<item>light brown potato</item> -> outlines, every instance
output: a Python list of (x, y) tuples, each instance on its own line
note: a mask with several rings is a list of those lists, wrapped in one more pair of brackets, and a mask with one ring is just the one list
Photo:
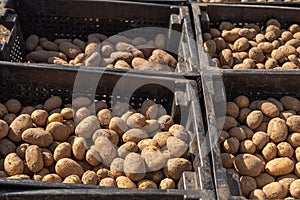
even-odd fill
[(255, 180), (255, 179), (249, 176), (242, 176), (241, 175), (240, 180), (241, 189), (243, 196), (248, 197), (251, 191), (255, 190), (257, 187)]
[(204, 48), (205, 52), (206, 52), (210, 55), (208, 56), (214, 57), (216, 53), (217, 49), (217, 46), (214, 40), (208, 40), (204, 42)]
[(109, 125), (110, 121), (113, 117), (112, 112), (110, 110), (106, 109), (104, 109), (100, 110), (97, 114), (97, 117), (100, 124), (102, 128), (109, 128)]
[(250, 140), (245, 140), (241, 142), (240, 145), (239, 151), (242, 153), (247, 153), (252, 154), (256, 151), (256, 147), (254, 143)]
[(109, 139), (110, 142), (115, 145), (118, 145), (119, 141), (119, 137), (117, 133), (115, 131), (107, 129), (98, 129), (100, 130), (96, 130), (93, 135), (93, 141), (96, 141), (98, 137), (104, 136), (105, 137), (108, 139)]
[(249, 51), (249, 58), (250, 58), (255, 61), (261, 63), (263, 62), (265, 58), (263, 52), (260, 48), (256, 47), (252, 47)]
[(44, 165), (44, 167), (49, 167), (53, 165), (54, 161), (53, 155), (51, 151), (47, 149), (43, 148), (42, 150), (42, 154)]
[(287, 157), (292, 158), (293, 154), (294, 154), (294, 150), (292, 146), (288, 143), (286, 142), (282, 142), (278, 144), (277, 145), (277, 153), (279, 157)]
[(252, 139), (252, 138), (254, 134), (254, 132), (248, 127), (244, 125), (240, 127), (244, 129), (242, 130), (244, 130), (246, 134), (246, 138), (248, 139)]
[(173, 136), (169, 136), (171, 137), (168, 137), (166, 143), (167, 147), (170, 152), (171, 156), (176, 157), (180, 157), (184, 155), (188, 148), (188, 144), (185, 142)]
[(229, 133), (225, 131), (222, 131), (219, 137), (219, 142), (222, 143), (227, 139), (230, 137)]
[(7, 136), (9, 130), (9, 126), (8, 126), (7, 122), (3, 121), (5, 120), (0, 120), (0, 139), (1, 139)]
[(70, 144), (66, 142), (64, 142), (60, 144), (55, 148), (53, 156), (54, 160), (57, 161), (63, 158), (71, 158), (72, 152), (72, 148)]
[(48, 124), (46, 128), (46, 131), (51, 134), (54, 140), (60, 141), (64, 141), (68, 138), (69, 134), (69, 130), (67, 126), (59, 122), (52, 122)]
[(177, 124), (175, 124), (170, 127), (168, 132), (173, 136), (183, 141), (188, 142), (189, 140), (189, 135), (187, 131), (185, 130), (184, 126)]
[(286, 175), (278, 177), (276, 181), (282, 184), (286, 189), (287, 190), (291, 189), (290, 188), (290, 186), (293, 181), (298, 179), (297, 176), (296, 176), (293, 174), (289, 174), (287, 175)]
[(271, 30), (267, 32), (266, 31), (265, 37), (267, 41), (272, 42), (277, 39), (278, 39), (278, 35), (277, 37), (278, 32), (276, 31)]
[(224, 150), (229, 153), (234, 154), (238, 152), (240, 144), (238, 139), (234, 137), (229, 137), (229, 138), (225, 140), (223, 146), (224, 144)]
[(237, 40), (239, 38), (238, 31), (237, 32), (230, 30), (225, 30), (223, 31), (222, 31), (221, 35), (223, 39), (227, 42), (233, 42)]
[(216, 53), (218, 53), (224, 49), (226, 48), (226, 43), (224, 39), (220, 37), (217, 37), (212, 40), (215, 42), (216, 46)]
[(137, 143), (141, 141), (143, 139), (147, 138), (148, 136), (147, 132), (145, 130), (141, 129), (133, 128), (135, 129), (130, 129), (123, 134), (122, 138), (124, 142), (128, 142), (131, 141)]
[(101, 136), (97, 138), (95, 142), (95, 149), (99, 154), (102, 163), (107, 166), (110, 166), (111, 162), (116, 158), (118, 154), (117, 155), (117, 150), (114, 144), (110, 142), (108, 138)]
[(74, 141), (72, 145), (72, 152), (74, 156), (77, 160), (83, 160), (85, 158), (85, 154), (87, 150), (88, 146), (86, 140), (82, 137), (76, 137), (75, 136)]
[(153, 139), (148, 138), (144, 139), (137, 143), (139, 144), (137, 144), (139, 151), (143, 152), (142, 151), (146, 148), (149, 148), (151, 146), (155, 146), (158, 150), (158, 145), (156, 141)]
[(111, 57), (114, 61), (115, 62), (119, 61), (117, 60), (122, 60), (128, 63), (132, 63), (131, 62), (133, 58), (133, 57), (132, 53), (128, 52), (112, 52), (110, 55), (110, 59)]
[(128, 142), (127, 142), (122, 145), (118, 148), (118, 153), (119, 157), (120, 157), (124, 159), (125, 159), (125, 158), (128, 154), (132, 152), (136, 153), (138, 151), (138, 147), (136, 143), (130, 141)]
[(175, 58), (166, 52), (162, 50), (158, 49), (156, 49), (152, 51), (152, 54), (148, 60), (150, 61), (148, 62), (155, 63), (165, 65), (170, 66), (168, 67), (176, 68), (177, 64), (177, 62)]
[[(149, 137), (151, 137), (161, 130), (161, 128), (159, 122), (156, 120), (146, 120), (146, 124), (143, 128), (146, 130), (149, 135)], [(176, 137), (184, 139), (183, 138), (187, 136), (189, 136), (185, 133), (187, 132), (177, 132), (176, 135)], [(186, 139), (188, 139), (187, 137)]]
[(95, 149), (91, 148), (90, 148), (87, 152), (85, 156), (86, 161), (92, 166), (97, 166), (101, 163), (100, 162), (101, 159), (99, 154)]
[(233, 166), (234, 156), (234, 155), (227, 153), (222, 153), (221, 155), (222, 165), (224, 168), (228, 168), (227, 169), (232, 167)]
[(82, 184), (82, 183), (79, 176), (77, 175), (69, 175), (71, 176), (67, 176), (64, 180), (63, 183), (74, 184)]
[(34, 111), (33, 111), (31, 115), (31, 117), (34, 123), (38, 126), (44, 126), (46, 124), (48, 116), (49, 116), (47, 112), (47, 111), (39, 109)]
[(153, 138), (154, 142), (156, 142), (160, 148), (161, 147), (162, 147), (166, 145), (166, 142), (168, 138), (170, 135), (170, 133), (168, 132), (157, 132), (159, 133), (155, 134)]
[(282, 67), (284, 69), (297, 69), (298, 68), (297, 65), (292, 62), (287, 62), (283, 64)]
[(298, 162), (300, 162), (300, 146), (296, 148), (295, 151), (295, 157)]
[(168, 131), (170, 127), (174, 124), (173, 118), (171, 116), (167, 115), (161, 115), (163, 116), (159, 117), (158, 121), (161, 126), (163, 131)]
[(26, 142), (30, 144), (37, 145), (40, 147), (46, 147), (50, 145), (53, 141), (53, 137), (52, 137), (51, 133), (50, 133), (46, 131), (42, 128), (28, 128), (30, 129), (25, 130), (22, 135), (22, 139)]
[(100, 181), (99, 186), (106, 187), (117, 187), (117, 185), (116, 181), (112, 178), (108, 178), (110, 177), (106, 178), (105, 178)]
[(122, 60), (119, 60), (115, 63), (114, 68), (123, 69), (131, 69), (131, 67), (126, 61)]
[(66, 127), (67, 125), (68, 130), (68, 134), (70, 135), (74, 133), (75, 131), (75, 124), (73, 120), (65, 120), (62, 122)]
[(246, 139), (247, 137), (246, 131), (245, 131), (243, 127), (234, 127), (230, 129), (229, 132), (228, 132), (231, 137), (235, 137), (236, 138), (240, 141), (242, 141)]
[(124, 159), (120, 158), (115, 158), (112, 162), (110, 166), (110, 170), (111, 174), (115, 177), (124, 176)]
[(250, 113), (249, 114), (246, 119), (246, 123), (247, 125), (250, 129), (256, 129), (262, 122), (263, 118), (263, 114), (262, 112), (258, 110), (255, 110)]
[(14, 142), (21, 142), (22, 138), (21, 137), (22, 133), (27, 129), (33, 127), (33, 123), (31, 117), (30, 119), (30, 115), (26, 114), (20, 114), (10, 125), (10, 130), (9, 128), (8, 138)]
[(145, 179), (144, 179), (138, 182), (138, 189), (157, 189), (157, 187), (156, 183), (151, 180)]
[(291, 183), (290, 190), (291, 195), (296, 199), (300, 199), (300, 179), (298, 179), (296, 180)]
[[(124, 161), (124, 171), (127, 177), (134, 181), (139, 181), (143, 179), (145, 177), (146, 173), (146, 165), (144, 160), (139, 154), (135, 153), (129, 153), (126, 157)], [(118, 184), (118, 181), (117, 182)]]
[(89, 170), (85, 172), (84, 172), (82, 176), (82, 180), (81, 178), (83, 184), (93, 185), (97, 185), (98, 178), (96, 173), (93, 171)]
[(291, 132), (300, 132), (300, 126), (299, 124), (300, 120), (300, 116), (298, 115), (293, 115), (295, 116), (291, 116), (287, 118), (286, 123), (286, 124)]
[(98, 170), (97, 171), (98, 180), (100, 181), (105, 178), (115, 178), (111, 173), (111, 171), (105, 168), (101, 168)]
[(259, 175), (261, 172), (264, 166), (264, 163), (257, 157), (253, 155), (249, 154), (240, 154), (236, 156), (233, 163), (236, 170), (242, 175), (254, 177)]
[(300, 162), (298, 162), (296, 163), (294, 169), (295, 167), (294, 171), (295, 175), (299, 177), (300, 177)]
[(27, 51), (29, 51), (29, 52), (34, 50), (39, 43), (39, 37), (37, 35), (33, 34), (32, 34), (26, 39), (25, 46)]
[(128, 119), (127, 120), (127, 125), (131, 128), (138, 128), (142, 127), (146, 125), (146, 120), (145, 116), (139, 113), (135, 113), (131, 115), (130, 115)]
[(249, 195), (249, 199), (255, 199), (262, 200), (266, 199), (266, 195), (265, 194), (261, 189), (256, 189), (252, 191)]
[(16, 152), (18, 156), (22, 159), (26, 158), (25, 157), (25, 152), (26, 150), (30, 145), (26, 143), (22, 143), (21, 145), (16, 148)]
[(137, 187), (134, 182), (127, 177), (125, 176), (120, 176), (116, 178), (117, 187), (120, 188), (127, 188), (136, 189)]
[(285, 140), (288, 134), (288, 128), (285, 121), (284, 120), (277, 117), (272, 119), (271, 119), (268, 125), (267, 133), (272, 141), (275, 142), (281, 142)]
[(53, 97), (48, 98), (44, 104), (43, 108), (45, 108), (43, 109), (49, 112), (57, 108), (59, 108), (62, 104), (62, 99), (60, 97), (56, 96), (51, 96)]
[(182, 175), (183, 172), (186, 171), (191, 171), (192, 169), (192, 164), (187, 160), (183, 158), (172, 158), (174, 159), (170, 159), (167, 161), (167, 165), (163, 170), (164, 174), (169, 178), (171, 178), (174, 180), (179, 180)]
[(98, 129), (100, 128), (100, 125), (96, 116), (89, 116), (80, 122), (75, 129), (75, 133), (77, 137), (78, 136), (85, 138), (85, 139), (90, 138), (91, 138), (93, 133)]
[(253, 143), (256, 145), (256, 149), (258, 150), (262, 150), (264, 147), (269, 141), (270, 140), (268, 135), (266, 135), (268, 134), (262, 131), (259, 131), (255, 133), (252, 138)]
[(292, 160), (286, 157), (282, 157), (284, 158), (276, 158), (268, 162), (267, 163), (265, 167), (266, 172), (267, 172), (271, 175), (276, 176), (280, 176), (285, 175), (291, 173), (294, 169), (294, 164)]
[(31, 172), (37, 172), (44, 168), (44, 163), (42, 153), (40, 148), (36, 145), (31, 145), (26, 149), (25, 154), (25, 159), (28, 167)]
[(265, 161), (267, 162), (271, 160), (276, 157), (277, 153), (277, 148), (275, 144), (271, 142), (267, 144), (262, 150), (262, 155)]
[(58, 110), (58, 111), (51, 114), (51, 113), (50, 111), (49, 116), (47, 120), (47, 124), (50, 124), (52, 122), (58, 122), (62, 123), (63, 122), (63, 118), (61, 114), (60, 115), (60, 110)]
[(289, 118), (291, 116), (296, 115), (296, 112), (291, 110), (284, 110), (286, 111), (282, 111), (279, 116), (281, 118), (285, 120), (286, 122), (287, 118)]
[(279, 110), (276, 105), (270, 102), (263, 102), (261, 105), (261, 110), (265, 116), (266, 115), (268, 117), (273, 118), (278, 116), (279, 114)]
[(299, 147), (300, 145), (300, 133), (293, 133), (291, 134), (287, 137), (287, 140), (289, 144), (290, 144), (295, 148)]
[(76, 161), (80, 164), (78, 165), (82, 165), (80, 166), (85, 170), (83, 171), (92, 170), (94, 171), (92, 166), (85, 160), (78, 160)]
[(58, 160), (55, 166), (55, 170), (57, 174), (63, 178), (65, 178), (70, 175), (72, 175), (74, 174), (79, 176), (80, 178), (84, 172), (83, 168), (75, 161), (69, 158), (63, 158), (59, 160)]
[(30, 106), (26, 106), (25, 108), (24, 106), (20, 112), (20, 114), (27, 114), (31, 115), (32, 113), (35, 109), (34, 107)]
[(175, 189), (176, 187), (174, 180), (170, 178), (167, 178), (163, 179), (160, 183), (159, 188), (162, 189)]
[(221, 65), (223, 66), (225, 65), (231, 67), (233, 66), (233, 58), (232, 51), (229, 49), (225, 49), (223, 50), (219, 53), (220, 61)]
[(275, 182), (275, 178), (267, 173), (263, 173), (259, 174), (259, 175), (255, 177), (256, 185), (257, 183), (257, 188), (261, 188), (268, 184), (272, 182)]
[(58, 183), (62, 182), (62, 178), (57, 174), (49, 174), (45, 175), (42, 179), (42, 181), (51, 182), (60, 182)]
[(274, 183), (270, 183), (266, 185), (262, 188), (263, 192), (266, 194), (266, 198), (269, 199), (282, 199), (287, 195), (287, 191), (281, 183), (277, 182), (272, 182)]
[(6, 173), (10, 176), (21, 174), (22, 174), (24, 170), (24, 166), (23, 162), (18, 156), (16, 153), (11, 153), (7, 155), (4, 160), (4, 168)]
[(78, 109), (75, 113), (74, 118), (74, 122), (77, 124), (81, 122), (82, 120), (91, 115), (91, 113), (89, 109), (90, 108), (84, 107), (82, 107)]
[(247, 51), (249, 47), (249, 43), (247, 38), (246, 37), (242, 37), (238, 39), (234, 42), (234, 49), (236, 52), (240, 52)]
[(26, 180), (30, 180), (30, 176), (29, 176), (25, 174), (16, 174), (18, 175), (14, 175), (6, 178), (11, 179), (17, 179)]

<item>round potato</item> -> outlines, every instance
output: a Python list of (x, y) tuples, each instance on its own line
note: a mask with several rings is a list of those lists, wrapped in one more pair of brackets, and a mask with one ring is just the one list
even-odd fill
[(156, 183), (151, 180), (145, 179), (144, 179), (138, 182), (138, 189), (157, 189), (157, 187)]
[(100, 157), (99, 153), (93, 148), (90, 148), (86, 153), (85, 158), (88, 163), (92, 166), (98, 166), (100, 163), (101, 158)]
[(255, 110), (250, 113), (249, 114), (246, 119), (246, 123), (249, 128), (251, 129), (255, 129), (259, 127), (259, 126), (262, 122), (263, 118), (263, 114), (262, 112), (258, 110)]
[(236, 170), (236, 171), (240, 173), (241, 175), (254, 177), (259, 175), (261, 172), (264, 166), (264, 164), (262, 161), (262, 160), (255, 156), (250, 154), (240, 154), (236, 156), (233, 163)]
[(173, 136), (171, 136), (167, 138), (166, 144), (168, 149), (173, 157), (179, 157), (183, 156), (185, 152), (186, 152), (188, 148), (188, 144), (185, 142)]
[(286, 175), (278, 177), (276, 181), (280, 183), (288, 190), (290, 189), (290, 186), (293, 181), (298, 179), (298, 177), (293, 174), (290, 174)]
[(242, 153), (246, 153), (253, 154), (256, 150), (256, 145), (250, 140), (245, 140), (241, 142), (240, 145), (239, 151)]
[(109, 124), (111, 119), (112, 119), (113, 116), (111, 111), (108, 109), (104, 109), (100, 110), (97, 114), (97, 117), (100, 124), (102, 128), (109, 128)]
[(257, 150), (262, 150), (264, 147), (269, 141), (270, 140), (268, 135), (266, 135), (268, 134), (262, 131), (259, 131), (257, 132), (253, 135), (252, 140), (253, 144), (255, 145)]
[(287, 137), (287, 139), (288, 143), (292, 145), (294, 149), (295, 148), (300, 147), (300, 133), (293, 133), (291, 134)]
[(173, 118), (171, 116), (167, 115), (162, 115), (158, 120), (158, 121), (161, 126), (163, 131), (168, 131), (170, 127), (174, 124)]
[(113, 130), (114, 131), (121, 137), (125, 132), (129, 130), (128, 126), (124, 120), (118, 117), (113, 117), (110, 121), (109, 125), (109, 129)]
[(296, 180), (291, 183), (290, 190), (291, 195), (296, 199), (300, 199), (300, 179), (298, 179)]
[(167, 178), (163, 179), (160, 183), (159, 188), (162, 189), (175, 189), (176, 187), (174, 180), (170, 178)]
[(262, 155), (265, 161), (267, 162), (271, 160), (276, 157), (277, 153), (277, 148), (275, 144), (271, 142), (267, 144), (262, 150)]
[(273, 182), (271, 183), (270, 183), (264, 186), (262, 189), (265, 194), (267, 199), (282, 199), (287, 195), (287, 191), (281, 183), (277, 182)]
[(75, 161), (69, 158), (63, 158), (59, 160), (58, 160), (55, 166), (55, 170), (57, 174), (61, 176), (62, 178), (66, 178), (67, 176), (72, 175), (74, 174), (79, 176), (80, 178), (84, 172), (83, 168)]
[(240, 180), (241, 189), (243, 196), (248, 197), (250, 193), (251, 192), (257, 188), (256, 182), (255, 179), (249, 176), (242, 176), (241, 175)]
[(93, 171), (89, 170), (85, 172), (84, 172), (82, 176), (82, 180), (81, 178), (83, 184), (93, 185), (97, 185), (98, 178), (96, 173)]
[(129, 153), (126, 157), (124, 161), (124, 171), (127, 177), (134, 181), (139, 181), (141, 180), (145, 177), (146, 173), (146, 165), (144, 160), (139, 154), (135, 153)]
[(288, 128), (284, 120), (277, 117), (272, 119), (269, 122), (267, 130), (267, 134), (269, 135), (271, 140), (276, 143), (281, 142), (285, 140), (288, 134)]
[(234, 154), (238, 152), (240, 144), (238, 139), (234, 137), (229, 137), (229, 138), (225, 140), (223, 146), (225, 151), (229, 153)]
[(42, 151), (42, 155), (44, 163), (45, 168), (46, 167), (49, 167), (53, 165), (54, 161), (53, 155), (50, 150), (43, 148)]
[(72, 148), (70, 144), (66, 142), (64, 142), (60, 144), (55, 148), (53, 156), (54, 160), (57, 161), (63, 158), (71, 158), (72, 152)]
[(43, 107), (44, 109), (45, 110), (49, 112), (55, 109), (60, 107), (62, 104), (62, 99), (60, 97), (56, 96), (54, 96), (50, 97), (50, 98), (45, 101), (47, 102), (45, 102)]
[(24, 170), (24, 166), (23, 162), (18, 156), (16, 153), (11, 153), (7, 155), (4, 160), (4, 168), (6, 173), (11, 176), (15, 175), (22, 174)]
[(134, 182), (127, 177), (125, 176), (120, 176), (116, 178), (117, 187), (120, 188), (127, 188), (136, 189), (137, 187)]
[(69, 134), (69, 130), (67, 126), (59, 122), (52, 122), (48, 124), (46, 128), (46, 132), (50, 133), (52, 136), (54, 140), (60, 141), (64, 141), (68, 138)]
[[(76, 124), (80, 123), (82, 120), (91, 115), (91, 110), (90, 112), (89, 108), (85, 107), (82, 107), (80, 108), (76, 111), (74, 116), (74, 120)], [(72, 116), (73, 118), (73, 114), (72, 112)]]
[(109, 178), (105, 178), (100, 181), (99, 186), (106, 187), (117, 187), (117, 185), (116, 181), (112, 178), (108, 177)]
[(256, 189), (252, 191), (249, 195), (249, 199), (255, 199), (262, 200), (266, 199), (266, 195), (265, 194), (261, 189)]
[(283, 105), (286, 110), (292, 110), (298, 112), (300, 109), (300, 101), (296, 98), (289, 96), (283, 96), (285, 97), (281, 97), (280, 100), (280, 101)]
[(139, 129), (135, 128), (129, 130), (123, 134), (122, 138), (124, 142), (129, 142), (129, 141), (137, 143), (141, 141), (143, 139), (147, 138), (148, 136), (147, 132), (143, 129)]
[(233, 166), (234, 156), (234, 155), (227, 153), (222, 153), (221, 155), (222, 165), (224, 168), (228, 168), (227, 169), (232, 167)]
[(179, 180), (182, 175), (183, 172), (186, 171), (191, 171), (192, 169), (192, 164), (187, 160), (183, 158), (172, 158), (174, 159), (170, 159), (167, 161), (167, 165), (163, 170), (164, 174), (169, 178), (171, 178), (175, 180)]
[(74, 184), (82, 184), (82, 183), (79, 176), (77, 175), (69, 175), (71, 176), (67, 176), (64, 180), (63, 183)]
[(14, 99), (12, 99), (8, 100), (5, 104), (5, 105), (7, 108), (8, 112), (16, 114), (21, 111), (22, 106), (20, 102), (18, 100)]
[(97, 130), (100, 129), (100, 125), (96, 116), (90, 116), (84, 119), (79, 123), (75, 129), (75, 134), (78, 136), (82, 137), (86, 139), (91, 138), (93, 133)]
[(9, 127), (6, 121), (2, 120), (0, 120), (0, 139), (1, 139), (7, 136), (9, 129)]
[(115, 158), (112, 162), (110, 166), (110, 170), (112, 175), (115, 177), (123, 176), (124, 174), (124, 159), (120, 158)]
[(138, 149), (138, 147), (136, 143), (130, 141), (128, 142), (127, 142), (122, 145), (118, 148), (118, 153), (119, 157), (123, 158), (124, 160), (125, 158), (128, 154), (132, 152), (137, 153)]
[(300, 132), (300, 116), (298, 115), (295, 115), (288, 117), (286, 121), (286, 124), (291, 132)]
[(37, 110), (36, 110), (31, 113), (31, 117), (33, 121), (36, 125), (41, 127), (45, 125), (47, 121), (48, 116), (49, 116), (47, 112), (47, 111), (39, 109)]
[(49, 174), (45, 175), (42, 179), (42, 181), (51, 182), (62, 182), (62, 179), (59, 175), (55, 174)]
[(246, 139), (247, 137), (247, 135), (245, 129), (242, 127), (234, 127), (230, 129), (229, 132), (228, 132), (231, 137), (235, 137), (236, 138), (240, 141), (242, 141)]
[(261, 188), (270, 183), (275, 182), (275, 178), (267, 173), (263, 173), (259, 174), (259, 175), (255, 177), (256, 185), (257, 183), (257, 188)]
[(30, 116), (31, 115), (25, 114), (20, 114), (10, 125), (10, 130), (9, 128), (8, 138), (14, 142), (21, 142), (22, 138), (21, 139), (22, 134), (25, 130), (33, 127), (33, 122)]
[(286, 142), (282, 142), (278, 144), (277, 147), (277, 153), (279, 157), (287, 157), (292, 158), (293, 154), (294, 154), (294, 150), (292, 146), (288, 143)]
[(88, 146), (86, 140), (82, 137), (76, 137), (75, 136), (74, 141), (72, 145), (72, 150), (74, 157), (78, 160), (83, 160), (85, 158), (85, 154), (87, 150)]
[(115, 146), (112, 142), (110, 142), (108, 138), (101, 136), (100, 137), (99, 136), (95, 142), (95, 150), (98, 152), (101, 159), (101, 161), (104, 165), (109, 166), (112, 162), (117, 156), (117, 150)]

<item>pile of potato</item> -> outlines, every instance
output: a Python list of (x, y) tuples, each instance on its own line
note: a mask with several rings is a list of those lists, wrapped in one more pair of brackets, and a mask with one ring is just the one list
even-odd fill
[(166, 71), (170, 72), (175, 71), (177, 64), (177, 60), (171, 55), (162, 49), (166, 46), (166, 37), (162, 34), (157, 34), (153, 40), (148, 41), (142, 37), (138, 37), (131, 39), (121, 35), (115, 35), (108, 38), (104, 35), (99, 33), (95, 33), (88, 35), (88, 42), (77, 39), (55, 39), (53, 42), (44, 37), (39, 38), (37, 35), (33, 34), (26, 39), (26, 52), (27, 50), (26, 61), (33, 63), (44, 63), (65, 65), (78, 66), (88, 66), (112, 68), (145, 70), (156, 71)]
[(286, 29), (282, 28), (278, 20), (274, 19), (269, 19), (264, 28), (252, 23), (247, 24), (242, 27), (237, 27), (233, 24), (229, 22), (221, 22), (218, 29), (212, 27), (209, 32), (203, 34), (204, 44), (204, 50), (208, 53), (219, 68), (224, 69), (234, 69), (238, 70), (243, 69), (298, 69), (300, 66), (299, 53), (300, 55), (300, 28), (298, 24), (292, 24)]
[(43, 104), (23, 107), (17, 99), (10, 99), (5, 104), (0, 104), (0, 178), (27, 179), (41, 181), (96, 185), (112, 187), (147, 189), (174, 189), (183, 172), (192, 170), (192, 165), (189, 160), (188, 147), (190, 138), (188, 133), (183, 126), (175, 124), (171, 116), (167, 115), (166, 110), (160, 105), (151, 100), (144, 101), (138, 112), (126, 103), (117, 102), (112, 111), (108, 109), (106, 104), (100, 101), (93, 103), (89, 98), (79, 97), (73, 100), (72, 104), (63, 105), (60, 97), (52, 96)]
[(284, 96), (278, 100), (274, 98), (270, 98), (266, 100), (257, 100), (250, 102), (246, 96), (241, 95), (237, 97), (231, 102), (227, 102), (226, 116), (224, 126), (219, 141), (222, 147), (222, 164), (229, 174), (238, 174), (240, 181), (242, 193), (246, 198), (255, 199), (281, 199), (291, 197), (298, 199), (300, 198), (300, 101), (294, 97), (288, 96)]

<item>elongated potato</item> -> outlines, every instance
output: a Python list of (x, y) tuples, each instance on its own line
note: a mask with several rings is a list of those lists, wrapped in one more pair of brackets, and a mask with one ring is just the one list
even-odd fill
[(58, 161), (55, 166), (55, 170), (57, 174), (63, 178), (65, 178), (70, 175), (72, 175), (74, 174), (79, 176), (80, 178), (84, 172), (83, 168), (75, 161), (69, 158), (63, 158), (59, 160)]
[(22, 135), (22, 139), (26, 142), (30, 144), (38, 145), (40, 147), (46, 147), (50, 145), (53, 141), (53, 137), (52, 137), (51, 133), (50, 133), (46, 131), (42, 128), (30, 128), (26, 130), (25, 130)]
[(44, 165), (44, 162), (41, 150), (37, 145), (30, 145), (26, 150), (25, 155), (25, 159), (28, 167), (30, 171), (35, 172), (37, 172), (43, 169)]

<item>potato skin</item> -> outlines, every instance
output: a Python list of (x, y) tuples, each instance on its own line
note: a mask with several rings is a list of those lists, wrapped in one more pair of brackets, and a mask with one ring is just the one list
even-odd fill
[(251, 191), (255, 190), (257, 187), (256, 183), (254, 178), (249, 176), (241, 176), (240, 179), (241, 189), (243, 196), (248, 197)]
[(36, 145), (31, 145), (26, 149), (25, 154), (25, 159), (28, 167), (31, 172), (37, 172), (43, 169), (44, 165), (44, 163), (42, 153), (40, 148)]
[(264, 163), (257, 157), (253, 155), (249, 154), (240, 154), (236, 156), (233, 163), (236, 170), (242, 175), (254, 177), (259, 175), (264, 166)]
[(192, 169), (192, 164), (187, 160), (183, 158), (172, 158), (174, 159), (170, 159), (167, 161), (167, 165), (163, 170), (163, 171), (166, 176), (175, 180), (179, 180), (181, 176), (184, 171), (191, 171)]
[(36, 125), (41, 127), (45, 125), (47, 121), (47, 119), (49, 115), (47, 112), (47, 111), (40, 109), (33, 111), (31, 115), (31, 117), (33, 121)]
[(125, 176), (120, 176), (116, 178), (117, 187), (120, 188), (127, 188), (136, 189), (137, 187), (134, 182), (127, 177)]
[(51, 133), (52, 136), (54, 140), (60, 141), (64, 141), (68, 138), (69, 134), (69, 130), (67, 126), (62, 123), (58, 122), (51, 122), (51, 123), (47, 125), (46, 130), (47, 132)]
[(282, 157), (284, 158), (276, 158), (268, 162), (265, 167), (266, 172), (267, 172), (271, 175), (276, 176), (280, 176), (285, 175), (291, 173), (294, 169), (294, 162), (290, 159), (286, 157)]
[(72, 153), (71, 146), (69, 143), (65, 142), (64, 142), (60, 144), (55, 148), (53, 156), (54, 160), (57, 161), (63, 158), (71, 158)]
[(53, 142), (53, 138), (51, 134), (43, 129), (44, 128), (30, 128), (26, 130), (25, 130), (22, 135), (22, 139), (26, 142), (30, 144), (38, 145), (40, 147), (47, 147)]
[(49, 174), (45, 175), (42, 179), (42, 181), (51, 182), (62, 182), (62, 178), (57, 174), (56, 174), (52, 173), (54, 174)]
[(9, 128), (8, 124), (4, 120), (0, 120), (0, 139), (4, 138), (8, 134)]
[(110, 166), (111, 162), (117, 157), (117, 151), (115, 147), (106, 137), (100, 136), (100, 138), (99, 136), (95, 142), (95, 149), (99, 154), (102, 163), (107, 166)]
[(56, 96), (51, 96), (53, 97), (48, 98), (44, 104), (43, 108), (45, 108), (43, 109), (49, 112), (57, 108), (59, 108), (62, 104), (62, 99), (60, 97)]
[(85, 158), (85, 154), (87, 150), (88, 146), (86, 140), (82, 137), (76, 137), (75, 136), (74, 141), (72, 145), (72, 150), (74, 157), (78, 160), (83, 160)]
[[(136, 153), (129, 153), (126, 157), (124, 161), (124, 171), (127, 177), (134, 181), (139, 181), (141, 180), (145, 177), (146, 173), (146, 165), (143, 158), (138, 154)], [(117, 182), (118, 184), (118, 181)]]
[(64, 180), (63, 183), (74, 184), (82, 184), (82, 183), (78, 175), (69, 175), (71, 176), (67, 176)]
[(270, 183), (264, 186), (262, 189), (268, 199), (282, 199), (287, 195), (287, 191), (281, 183), (277, 182), (274, 182)]
[(275, 182), (275, 178), (267, 173), (262, 173), (257, 176), (255, 178), (256, 183), (258, 188), (261, 188), (268, 184), (272, 182)]
[(286, 124), (284, 120), (279, 118), (274, 118), (270, 120), (268, 126), (267, 133), (270, 137), (270, 139), (274, 142), (281, 142), (285, 140), (288, 134), (288, 129)]
[(75, 161), (69, 158), (63, 158), (59, 160), (58, 160), (55, 166), (55, 170), (57, 174), (61, 176), (62, 178), (66, 178), (67, 176), (72, 175), (74, 174), (79, 176), (80, 178), (84, 172), (83, 168)]
[(296, 180), (291, 183), (290, 190), (291, 195), (296, 199), (300, 199), (300, 179), (298, 179)]
[(14, 142), (21, 142), (22, 138), (21, 137), (22, 134), (26, 129), (34, 127), (33, 126), (33, 122), (30, 116), (31, 115), (25, 114), (20, 114), (10, 125), (10, 130), (9, 128), (8, 138)]
[(79, 123), (75, 129), (75, 134), (78, 136), (85, 138), (85, 139), (90, 138), (91, 138), (93, 133), (98, 129), (100, 128), (100, 123), (99, 125), (98, 120), (96, 116), (90, 116), (84, 119)]
[(100, 181), (99, 186), (106, 187), (117, 187), (117, 183), (116, 183), (115, 179), (108, 177), (109, 178), (105, 178)]
[(85, 172), (84, 172), (82, 176), (82, 183), (85, 184), (93, 185), (97, 185), (98, 179), (97, 174), (93, 171), (89, 170)]
[(145, 179), (144, 179), (138, 182), (138, 189), (157, 189), (157, 187), (156, 183), (151, 180)]
[(7, 155), (4, 160), (4, 168), (6, 173), (11, 176), (15, 175), (22, 174), (24, 170), (24, 166), (23, 162), (18, 156), (16, 153), (11, 153)]
[(262, 112), (258, 110), (255, 110), (250, 113), (249, 114), (246, 119), (246, 123), (250, 129), (256, 129), (262, 122), (263, 118), (263, 114)]

